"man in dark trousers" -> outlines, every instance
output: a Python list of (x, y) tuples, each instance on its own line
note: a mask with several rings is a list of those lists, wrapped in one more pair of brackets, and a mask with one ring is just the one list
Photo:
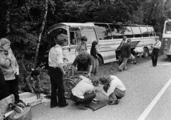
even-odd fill
[(118, 68), (119, 71), (126, 70), (127, 70), (127, 63), (129, 56), (130, 58), (131, 51), (131, 47), (129, 42), (125, 43), (127, 42), (123, 43), (123, 44), (121, 48), (121, 56), (123, 60), (123, 61)]
[[(64, 93), (63, 78), (63, 74), (64, 76), (65, 72), (63, 68), (63, 56), (62, 47), (61, 47), (65, 41), (64, 37), (61, 34), (56, 37), (58, 38), (55, 38), (56, 45), (51, 48), (49, 52), (48, 60), (49, 68), (48, 73), (50, 77), (51, 83), (51, 100), (50, 107), (53, 108), (57, 106), (62, 107), (64, 107), (68, 105), (68, 102), (67, 104), (66, 99), (64, 95), (65, 91)], [(58, 96), (58, 100), (57, 98)]]
[(152, 59), (152, 63), (153, 67), (157, 66), (157, 64), (158, 56), (161, 45), (161, 40), (160, 42), (159, 38), (154, 39), (157, 41), (153, 44), (152, 48), (153, 48), (151, 59)]

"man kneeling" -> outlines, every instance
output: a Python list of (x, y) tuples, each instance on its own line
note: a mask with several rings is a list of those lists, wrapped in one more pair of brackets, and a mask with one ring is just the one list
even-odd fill
[(101, 91), (100, 92), (106, 96), (109, 97), (109, 103), (107, 104), (111, 105), (115, 105), (119, 103), (119, 99), (120, 99), (125, 96), (126, 89), (124, 85), (121, 80), (117, 77), (113, 75), (106, 75), (104, 76), (103, 76), (99, 78), (99, 81), (103, 86), (104, 84), (103, 88), (105, 92)]
[(95, 86), (98, 86), (99, 85), (99, 81), (97, 80), (92, 81), (89, 79), (83, 76), (80, 76), (80, 79), (83, 79), (72, 89), (71, 94), (71, 98), (80, 109), (86, 110), (87, 108), (84, 106), (87, 105), (89, 102), (90, 104), (95, 97), (96, 97), (95, 90)]

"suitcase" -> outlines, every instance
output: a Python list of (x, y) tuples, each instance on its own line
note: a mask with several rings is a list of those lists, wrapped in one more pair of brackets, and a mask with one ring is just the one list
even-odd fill
[(22, 113), (18, 113), (14, 111), (7, 119), (8, 120), (32, 120), (32, 118), (31, 107), (29, 106), (24, 108), (23, 107), (23, 112)]

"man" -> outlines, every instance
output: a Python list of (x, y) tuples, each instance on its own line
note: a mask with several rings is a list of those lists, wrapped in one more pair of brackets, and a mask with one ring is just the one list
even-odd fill
[(160, 42), (159, 38), (154, 39), (157, 41), (152, 45), (152, 49), (153, 48), (151, 59), (152, 59), (152, 63), (153, 67), (157, 66), (157, 64), (158, 56), (161, 45), (161, 40)]
[(81, 80), (71, 91), (71, 98), (74, 102), (75, 100), (75, 103), (78, 107), (79, 109), (86, 110), (87, 108), (85, 106), (86, 104), (91, 103), (92, 100), (96, 97), (95, 90), (95, 86), (99, 86), (98, 85), (99, 82), (96, 80), (92, 81), (89, 79), (83, 76), (79, 76)]
[(101, 77), (100, 76), (99, 80), (102, 85), (104, 85), (103, 87), (104, 91), (100, 91), (100, 92), (109, 98), (109, 103), (107, 104), (111, 105), (115, 105), (118, 104), (120, 99), (125, 96), (126, 91), (126, 87), (125, 86), (119, 78), (113, 75), (105, 75)]
[(125, 44), (124, 42), (121, 48), (121, 56), (123, 60), (123, 61), (118, 68), (119, 71), (126, 70), (127, 70), (127, 63), (129, 56), (130, 58), (131, 50), (131, 45), (130, 44), (125, 42)]
[(123, 38), (119, 46), (116, 51), (119, 55), (118, 57), (119, 59), (119, 65), (123, 62), (123, 58), (121, 56), (121, 47), (122, 47), (125, 42), (126, 44), (126, 41), (127, 37), (125, 36), (123, 36)]
[[(64, 107), (68, 105), (68, 102), (67, 104), (66, 99), (64, 95), (63, 77), (63, 76), (65, 73), (64, 69), (63, 68), (63, 54), (61, 46), (65, 41), (63, 36), (62, 35), (58, 35), (57, 38), (55, 38), (56, 45), (51, 48), (49, 52), (48, 62), (49, 66), (48, 74), (49, 74), (51, 82), (51, 100), (50, 107), (53, 108), (57, 106), (62, 107)], [(58, 100), (56, 97), (57, 94)]]
[(77, 71), (87, 71), (88, 75), (90, 76), (91, 75), (92, 67), (92, 59), (89, 53), (85, 52), (83, 52), (78, 55), (77, 56), (74, 61), (72, 65), (72, 75), (74, 75), (75, 69), (77, 66)]

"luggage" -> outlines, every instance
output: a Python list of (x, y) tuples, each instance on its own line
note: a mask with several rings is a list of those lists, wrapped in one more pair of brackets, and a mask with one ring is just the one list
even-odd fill
[(32, 107), (28, 106), (24, 108), (23, 107), (23, 112), (19, 113), (15, 111), (5, 120), (32, 120), (32, 117), (31, 108)]

